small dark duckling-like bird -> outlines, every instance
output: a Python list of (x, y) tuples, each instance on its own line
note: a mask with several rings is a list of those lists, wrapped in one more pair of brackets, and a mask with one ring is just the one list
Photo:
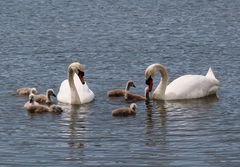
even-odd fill
[(48, 106), (52, 105), (51, 95), (52, 96), (56, 97), (56, 96), (53, 90), (53, 89), (49, 89), (46, 91), (46, 95), (42, 94), (38, 95), (35, 95), (34, 99), (36, 99), (34, 100), (40, 104), (48, 105)]
[(63, 111), (61, 107), (56, 105), (52, 105), (49, 107), (45, 105), (42, 105), (36, 102), (34, 98), (35, 96), (32, 94), (30, 94), (29, 97), (29, 101), (25, 103), (24, 107), (28, 112), (33, 113), (44, 113), (48, 112), (57, 113), (61, 113)]
[(37, 89), (36, 88), (25, 87), (17, 89), (16, 94), (17, 92), (17, 95), (25, 96), (29, 96), (32, 92), (32, 94), (37, 94)]
[(133, 102), (130, 106), (130, 108), (122, 108), (116, 109), (112, 111), (112, 116), (125, 116), (136, 115), (137, 105), (134, 103)]
[(133, 81), (131, 80), (129, 80), (126, 84), (126, 85), (125, 89), (117, 89), (108, 91), (107, 94), (108, 97), (120, 97), (124, 96), (126, 92), (129, 92), (131, 86), (132, 87), (136, 87)]
[(130, 93), (131, 92), (125, 92), (125, 93), (124, 97), (126, 101), (136, 102), (139, 101), (146, 100), (144, 101), (149, 100), (149, 94), (148, 87), (146, 87), (145, 90), (145, 96), (142, 96)]

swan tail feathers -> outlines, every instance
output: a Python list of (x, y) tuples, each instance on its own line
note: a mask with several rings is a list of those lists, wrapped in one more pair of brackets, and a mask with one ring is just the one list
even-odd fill
[(218, 78), (217, 80), (213, 72), (211, 67), (210, 67), (206, 75), (206, 77), (210, 78), (214, 80), (215, 83), (216, 81), (216, 85), (220, 85), (219, 84)]
[(216, 79), (216, 78), (213, 72), (211, 67), (210, 67), (206, 75), (206, 77), (213, 78), (211, 79)]

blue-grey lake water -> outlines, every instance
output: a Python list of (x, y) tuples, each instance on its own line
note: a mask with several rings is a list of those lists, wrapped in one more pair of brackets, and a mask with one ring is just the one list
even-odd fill
[[(59, 0), (7, 0), (0, 2), (0, 139), (0, 166), (129, 166), (150, 166), (173, 167), (199, 166), (220, 167), (240, 165), (240, 93), (239, 89), (240, 69), (240, 0), (142, 0), (137, 1), (121, 0), (93, 0), (89, 1)], [(143, 95), (145, 86), (144, 70), (152, 63), (162, 63), (168, 71), (170, 81), (185, 74), (198, 74), (205, 75), (211, 65), (217, 79), (221, 82), (217, 96), (195, 100), (170, 102), (164, 101), (137, 102), (138, 108), (136, 116), (120, 118), (112, 117), (111, 111), (116, 108), (129, 106), (129, 103), (120, 98), (111, 99), (106, 96), (106, 92), (111, 89), (124, 88), (128, 79), (134, 80), (137, 87), (132, 89), (135, 94)], [(86, 80), (91, 90), (95, 93), (96, 97), (93, 102), (79, 106), (61, 105), (64, 109), (63, 114), (30, 114), (22, 107), (29, 98), (17, 96), (15, 92), (17, 88), (25, 86), (36, 87), (40, 93), (44, 93), (48, 88), (53, 88), (57, 94), (61, 82), (67, 78), (67, 66), (75, 60), (85, 65)], [(161, 77), (156, 75), (154, 86)]]

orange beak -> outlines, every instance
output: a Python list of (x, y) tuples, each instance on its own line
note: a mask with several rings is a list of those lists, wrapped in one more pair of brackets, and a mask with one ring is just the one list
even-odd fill
[(83, 84), (84, 86), (85, 82), (84, 76), (79, 76), (79, 78), (82, 84)]
[(152, 80), (151, 75), (146, 81), (146, 85), (148, 85), (148, 92), (151, 92), (153, 87), (153, 78)]
[(78, 74), (80, 80), (83, 85), (85, 84), (84, 73), (85, 72), (79, 71)]
[(148, 85), (148, 91), (151, 92), (153, 87), (153, 81), (152, 79)]

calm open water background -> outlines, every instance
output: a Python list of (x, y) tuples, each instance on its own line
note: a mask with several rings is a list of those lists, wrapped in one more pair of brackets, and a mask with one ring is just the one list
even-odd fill
[[(124, 0), (116, 1), (108, 0), (104, 1), (42, 0), (0, 1), (0, 88), (0, 166), (134, 166), (164, 166), (181, 167), (192, 166), (231, 167), (240, 165), (240, 94), (239, 90), (240, 70), (240, 0), (202, 0), (196, 1), (180, 0), (146, 0), (132, 1)], [(184, 74), (206, 74), (210, 65), (221, 84), (217, 97), (186, 101), (175, 102), (151, 101), (150, 103), (138, 102), (138, 111), (136, 116), (124, 118), (112, 118), (111, 113), (112, 109), (130, 105), (121, 99), (110, 99), (106, 97), (106, 92), (111, 89), (118, 88), (124, 88), (127, 80), (132, 78), (138, 87), (131, 90), (135, 93), (143, 95), (145, 84), (144, 71), (146, 67), (153, 63), (161, 63), (166, 67), (169, 73), (170, 81)], [(61, 82), (67, 77), (66, 70), (68, 65), (74, 61), (78, 61), (86, 66), (86, 79), (90, 88), (96, 94), (96, 99), (92, 103), (76, 107), (63, 105), (64, 111), (61, 115), (47, 114), (30, 114), (24, 110), (23, 106), (27, 98), (14, 95), (16, 89), (23, 86), (35, 86), (42, 94), (48, 88), (53, 88), (57, 93)], [(160, 77), (156, 77), (155, 86)]]

